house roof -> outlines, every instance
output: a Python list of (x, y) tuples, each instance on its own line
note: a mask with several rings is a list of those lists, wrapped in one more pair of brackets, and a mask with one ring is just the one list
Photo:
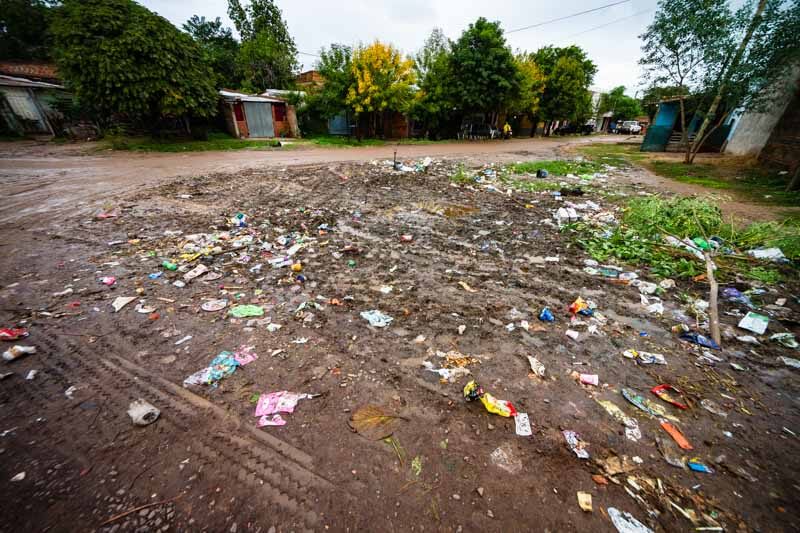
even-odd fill
[(270, 103), (285, 103), (283, 99), (271, 96), (251, 95), (234, 91), (224, 90), (220, 90), (219, 93), (225, 100), (230, 101), (255, 102)]
[(42, 82), (34, 81), (27, 79), (4, 75), (0, 75), (0, 86), (9, 86), (33, 88), (40, 88), (63, 89), (65, 88), (60, 85)]

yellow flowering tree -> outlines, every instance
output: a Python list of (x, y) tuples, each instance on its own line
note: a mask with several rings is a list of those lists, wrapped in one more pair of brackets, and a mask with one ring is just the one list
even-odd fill
[(354, 50), (351, 65), (354, 81), (348, 91), (346, 102), (353, 110), (358, 117), (365, 113), (370, 114), (370, 130), (374, 134), (379, 116), (388, 111), (405, 112), (412, 101), (412, 87), (415, 82), (414, 66), (413, 60), (403, 57), (399, 50), (391, 45), (376, 41), (368, 46), (360, 46)]

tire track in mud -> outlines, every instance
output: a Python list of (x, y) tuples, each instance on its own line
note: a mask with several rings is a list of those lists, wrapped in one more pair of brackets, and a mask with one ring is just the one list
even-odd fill
[[(157, 423), (170, 436), (184, 435), (172, 445), (186, 447), (207, 474), (221, 484), (236, 485), (238, 490), (246, 490), (248, 497), (257, 499), (259, 512), (284, 526), (311, 531), (320, 527), (320, 516), (314, 509), (324, 508), (328, 495), (334, 494), (334, 485), (311, 470), (312, 458), (300, 450), (246, 423), (238, 417), (187, 390), (164, 379), (113, 353), (129, 344), (117, 333), (103, 338), (88, 347), (73, 339), (66, 339), (44, 329), (37, 340), (50, 356), (42, 357), (43, 377), (64, 390), (73, 384), (88, 391), (88, 398), (101, 406), (106, 413), (125, 413), (130, 402), (141, 397), (156, 405), (163, 412)], [(46, 402), (46, 395), (36, 395), (35, 402)], [(338, 497), (350, 498), (340, 490), (336, 490)], [(51, 431), (60, 431), (60, 426)]]

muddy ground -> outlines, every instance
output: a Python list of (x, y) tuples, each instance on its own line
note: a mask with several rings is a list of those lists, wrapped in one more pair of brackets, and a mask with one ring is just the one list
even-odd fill
[[(1, 367), (15, 373), (0, 382), (0, 481), (4, 531), (357, 531), (614, 531), (607, 508), (628, 512), (658, 532), (717, 526), (727, 531), (798, 530), (798, 373), (776, 359), (798, 353), (768, 340), (758, 347), (726, 338), (716, 366), (697, 363), (700, 350), (671, 332), (682, 294), (704, 296), (706, 285), (682, 281), (664, 294), (664, 317), (648, 314), (635, 287), (583, 271), (585, 255), (552, 222), (552, 212), (565, 202), (548, 193), (503, 193), (480, 186), (451, 184), (457, 160), (435, 161), (427, 172), (395, 172), (380, 162), (327, 164), (202, 175), (108, 197), (104, 210), (115, 217), (67, 214), (55, 224), (4, 230), (0, 271), (0, 324), (26, 326), (38, 352)], [(622, 399), (623, 387), (640, 392), (673, 415), (694, 449), (680, 454), (701, 459), (714, 473), (700, 473), (668, 465), (654, 440), (671, 441), (658, 422)], [(514, 420), (487, 413), (479, 402), (465, 402), (461, 389), (470, 378), (531, 417), (533, 436), (516, 436)], [(259, 394), (284, 390), (321, 395), (301, 401), (282, 427), (256, 427), (255, 400)], [(251, 344), (260, 357), (212, 386), (182, 384), (223, 350), (232, 351)], [(770, 287), (759, 299), (772, 316), (770, 332), (800, 332), (795, 285)], [(390, 440), (371, 440), (350, 428), (349, 417), (368, 404), (396, 416)], [(453, 350), (477, 358), (470, 375), (444, 384), (422, 361), (442, 362), (433, 352)], [(612, 210), (602, 193), (610, 189), (641, 194), (621, 168), (574, 202), (592, 200)], [(610, 400), (638, 422), (643, 438), (634, 442), (596, 400)], [(187, 269), (201, 263), (223, 277), (175, 287), (185, 272), (162, 269), (165, 259)], [(134, 426), (125, 411), (139, 397), (161, 409), (159, 420), (145, 427)], [(605, 320), (570, 322), (567, 306), (579, 296), (594, 301)], [(180, 254), (192, 234), (216, 235), (218, 250), (196, 259)], [(681, 388), (691, 408), (681, 412), (648, 392), (662, 382)], [(292, 259), (302, 264), (302, 274), (269, 265), (295, 241), (304, 245)], [(622, 355), (627, 348), (662, 353), (668, 365), (639, 365)], [(579, 432), (591, 458), (581, 460), (566, 446), (562, 430)], [(372, 327), (359, 313), (376, 309), (394, 318), (387, 327)], [(231, 305), (260, 305), (264, 317), (231, 318)], [(200, 305), (218, 297), (230, 301), (226, 311), (204, 312)], [(581, 385), (570, 373), (599, 374), (600, 386)], [(547, 368), (544, 379), (532, 373), (526, 356), (536, 356)], [(110, 303), (119, 295), (139, 298), (115, 314)], [(579, 508), (576, 491), (592, 494), (593, 512)], [(711, 399), (726, 412), (724, 418), (700, 407), (700, 400)], [(232, 228), (229, 217), (245, 212), (247, 228)], [(555, 313), (555, 323), (536, 319), (545, 305)], [(732, 329), (740, 318), (723, 314), (724, 326)], [(722, 311), (733, 312), (743, 306), (724, 301)], [(497, 464), (498, 447), (513, 464)], [(97, 281), (106, 275), (117, 279), (111, 288)], [(576, 341), (564, 335), (567, 328), (580, 333)]]

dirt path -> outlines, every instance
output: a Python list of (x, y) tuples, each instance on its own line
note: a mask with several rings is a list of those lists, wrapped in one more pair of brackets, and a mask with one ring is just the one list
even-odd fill
[[(245, 150), (221, 152), (196, 152), (188, 154), (111, 152), (100, 155), (85, 155), (92, 148), (80, 144), (66, 145), (20, 142), (0, 144), (0, 224), (26, 219), (35, 220), (42, 212), (54, 215), (80, 211), (112, 195), (151, 185), (170, 178), (217, 173), (234, 173), (247, 170), (350, 161), (366, 161), (392, 159), (395, 148), (399, 159), (411, 159), (429, 156), (438, 158), (459, 157), (473, 158), (482, 162), (497, 162), (552, 157), (569, 145), (590, 142), (588, 137), (518, 139), (506, 141), (463, 142), (355, 148), (324, 148), (306, 147), (281, 150)], [(618, 140), (615, 136), (591, 137), (591, 142)]]

